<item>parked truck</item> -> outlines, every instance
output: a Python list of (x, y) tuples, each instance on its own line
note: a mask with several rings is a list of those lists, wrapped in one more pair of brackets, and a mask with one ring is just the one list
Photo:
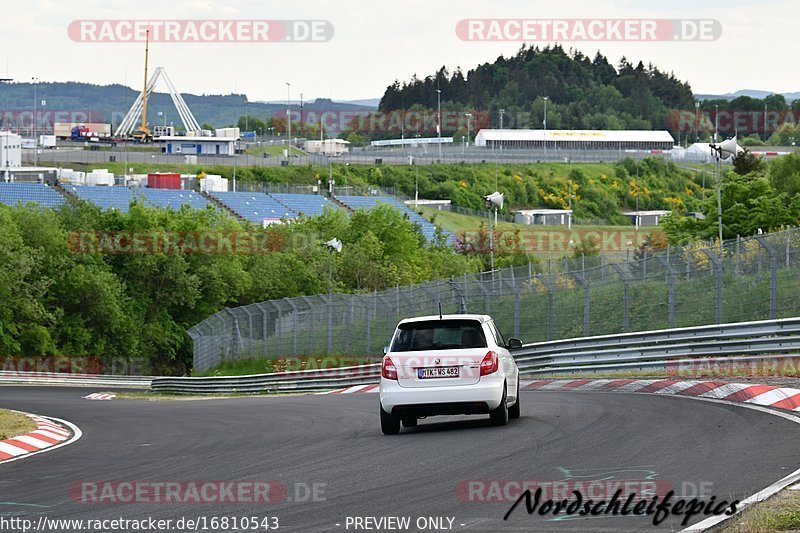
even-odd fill
[(72, 141), (87, 142), (94, 144), (105, 144), (115, 146), (116, 142), (109, 136), (105, 136), (100, 132), (93, 131), (85, 125), (77, 125), (72, 128), (70, 138)]
[(92, 133), (89, 137), (106, 138), (111, 138), (112, 133), (111, 124), (105, 123), (96, 123), (84, 122), (80, 123), (76, 122), (56, 122), (54, 125), (54, 135), (59, 139), (71, 139), (75, 127), (79, 126)]

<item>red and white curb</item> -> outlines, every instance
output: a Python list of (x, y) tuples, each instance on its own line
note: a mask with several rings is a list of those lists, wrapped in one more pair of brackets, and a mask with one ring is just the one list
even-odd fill
[(91, 400), (110, 400), (116, 397), (116, 394), (106, 393), (93, 393), (83, 397), (84, 399)]
[(321, 395), (328, 394), (339, 394), (362, 393), (375, 393), (379, 392), (379, 384), (375, 384), (361, 385), (351, 386), (343, 388), (327, 391), (316, 393)]
[(722, 400), (730, 402), (750, 404), (796, 412), (800, 412), (800, 389), (764, 385), (706, 381), (610, 379), (574, 379), (570, 380), (541, 380), (522, 383), (521, 390), (614, 392), (628, 392), (683, 396)]
[(61, 447), (76, 441), (81, 437), (82, 433), (78, 427), (64, 420), (49, 417), (45, 417), (24, 413), (32, 419), (37, 425), (37, 429), (29, 433), (0, 441), (0, 464), (25, 458)]
[[(800, 389), (764, 385), (705, 381), (612, 379), (572, 379), (568, 380), (549, 380), (521, 381), (520, 389), (528, 391), (533, 390), (539, 391), (626, 392), (684, 396), (723, 400), (731, 402), (744, 403), (786, 410), (800, 413)], [(324, 394), (378, 393), (379, 384), (353, 386), (319, 393)]]

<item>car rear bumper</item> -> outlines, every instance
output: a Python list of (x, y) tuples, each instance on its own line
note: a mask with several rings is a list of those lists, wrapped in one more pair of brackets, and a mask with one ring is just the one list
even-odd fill
[(487, 413), (499, 406), (503, 395), (504, 378), (500, 376), (483, 376), (479, 382), (472, 385), (411, 388), (399, 386), (397, 381), (381, 378), (380, 389), (380, 400), (382, 408), (388, 413), (413, 415), (418, 416), (430, 416), (440, 414), (474, 414)]

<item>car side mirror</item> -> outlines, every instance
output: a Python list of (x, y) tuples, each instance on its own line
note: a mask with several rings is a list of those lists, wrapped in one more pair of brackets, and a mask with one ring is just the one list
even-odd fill
[(506, 347), (511, 350), (518, 349), (522, 348), (522, 343), (519, 339), (515, 338), (509, 338), (507, 342), (507, 346)]
[(389, 350), (389, 346), (384, 346), (383, 349), (383, 353), (384, 355), (388, 354)]

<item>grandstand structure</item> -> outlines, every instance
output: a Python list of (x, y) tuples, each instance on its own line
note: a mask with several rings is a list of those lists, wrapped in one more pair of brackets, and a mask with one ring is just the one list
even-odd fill
[(475, 147), (495, 149), (533, 149), (576, 150), (627, 150), (668, 151), (673, 149), (675, 142), (669, 131), (647, 130), (557, 130), (511, 129), (481, 129), (475, 137)]
[(57, 207), (63, 204), (65, 201), (64, 197), (57, 191), (45, 184), (26, 182), (0, 182), (0, 203), (8, 205), (27, 204), (32, 202), (44, 207)]
[(187, 205), (192, 208), (201, 210), (213, 205), (200, 194), (194, 191), (186, 190), (142, 188), (137, 190), (137, 193), (142, 195), (148, 204), (154, 207), (168, 209), (179, 210), (183, 205)]
[[(411, 222), (419, 225), (422, 233), (428, 242), (433, 242), (436, 232), (438, 228), (416, 212), (408, 207), (405, 203), (393, 197), (385, 196), (337, 196), (336, 198), (349, 208), (354, 210), (361, 209), (371, 209), (381, 204), (386, 204), (396, 208), (408, 218)], [(441, 230), (446, 238), (448, 243), (452, 243), (453, 234), (443, 229)]]
[(452, 244), (453, 236), (449, 231), (439, 229), (399, 199), (389, 196), (335, 196), (334, 200), (315, 194), (213, 191), (199, 192), (189, 190), (150, 188), (132, 188), (121, 186), (100, 186), (64, 184), (60, 190), (41, 183), (19, 182), (0, 183), (0, 203), (11, 205), (35, 203), (42, 207), (57, 207), (63, 204), (68, 196), (97, 206), (104, 210), (115, 210), (128, 214), (131, 203), (136, 202), (156, 208), (177, 210), (185, 206), (191, 209), (223, 208), (241, 219), (260, 226), (282, 223), (303, 216), (318, 216), (326, 209), (345, 209), (348, 213), (360, 209), (371, 209), (385, 203), (399, 210), (411, 222), (417, 224), (428, 242), (434, 242), (437, 231), (441, 231), (448, 243)]

